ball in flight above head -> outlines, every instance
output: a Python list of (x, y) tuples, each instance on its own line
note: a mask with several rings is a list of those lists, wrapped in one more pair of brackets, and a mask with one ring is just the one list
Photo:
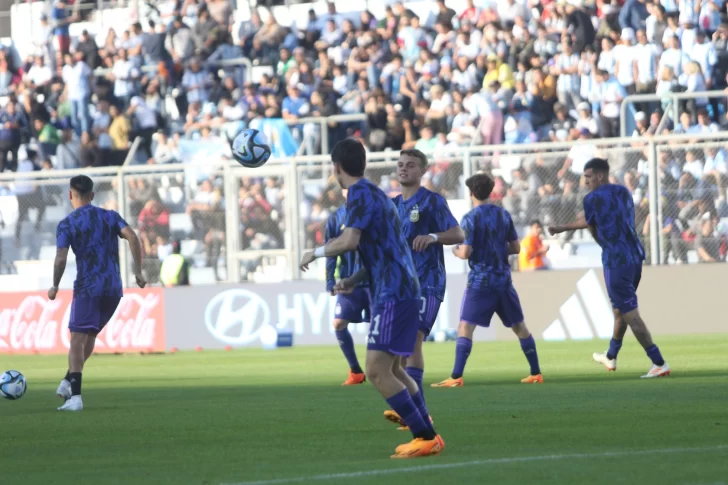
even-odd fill
[(256, 168), (265, 164), (269, 159), (271, 155), (271, 149), (264, 134), (256, 129), (245, 129), (236, 135), (231, 144), (231, 148), (233, 156), (237, 162), (246, 167), (251, 168)]
[(11, 400), (20, 399), (25, 393), (27, 389), (27, 383), (25, 377), (19, 372), (14, 370), (10, 370), (0, 374), (0, 396), (6, 399)]

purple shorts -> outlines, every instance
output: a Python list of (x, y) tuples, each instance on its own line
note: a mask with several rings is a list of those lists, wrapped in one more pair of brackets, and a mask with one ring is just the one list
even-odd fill
[(69, 331), (76, 333), (99, 333), (103, 329), (113, 316), (122, 297), (110, 296), (93, 297), (81, 296), (74, 296), (72, 303), (69, 324)]
[(517, 324), (525, 322), (519, 298), (512, 284), (508, 288), (498, 291), (487, 289), (476, 289), (466, 288), (462, 301), (460, 316), (460, 320), (466, 323), (485, 327), (489, 327), (493, 314), (498, 314), (504, 326), (509, 328)]
[(335, 313), (335, 318), (353, 323), (368, 322), (370, 309), (370, 296), (368, 288), (356, 288), (349, 294), (341, 294), (337, 295)]
[(421, 296), (420, 311), (420, 326), (419, 330), (425, 335), (425, 337), (429, 335), (436, 321), (441, 303), (441, 302), (436, 296)]
[(386, 352), (392, 354), (403, 356), (408, 356), (413, 353), (418, 332), (420, 328), (420, 309), (422, 305), (421, 300), (388, 301), (373, 306), (372, 309), (369, 334), (367, 338), (367, 349)]
[(613, 308), (618, 310), (624, 314), (638, 308), (638, 301), (636, 292), (641, 279), (642, 269), (642, 264), (636, 264), (613, 268), (604, 268), (604, 275), (607, 291)]

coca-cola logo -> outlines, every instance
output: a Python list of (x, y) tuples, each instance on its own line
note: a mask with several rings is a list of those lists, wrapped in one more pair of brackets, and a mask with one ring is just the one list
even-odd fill
[[(68, 326), (71, 312), (72, 300), (69, 293), (52, 301), (38, 295), (28, 295), (14, 308), (5, 308), (0, 310), (0, 349), (23, 351), (46, 351), (68, 349), (70, 345)], [(160, 302), (160, 295), (156, 293), (129, 293), (122, 298), (115, 313), (97, 339), (96, 346), (99, 350), (113, 351), (130, 350), (146, 350), (155, 347), (155, 338), (163, 322), (158, 322), (154, 315), (156, 309)]]

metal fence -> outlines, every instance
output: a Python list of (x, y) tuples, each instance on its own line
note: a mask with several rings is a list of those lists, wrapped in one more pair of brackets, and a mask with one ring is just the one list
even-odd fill
[[(144, 272), (151, 283), (158, 282), (160, 262), (169, 252), (171, 240), (181, 240), (182, 252), (191, 262), (193, 284), (248, 280), (259, 281), (323, 277), (324, 264), (302, 276), (296, 264), (304, 250), (323, 243), (325, 219), (345, 200), (333, 177), (327, 155), (273, 160), (260, 169), (247, 169), (218, 160), (183, 164), (135, 165), (97, 169), (0, 174), (0, 273), (51, 272), (47, 269), (55, 253), (55, 226), (70, 210), (67, 193), (69, 177), (82, 173), (92, 176), (96, 183), (96, 204), (119, 212), (141, 236), (144, 250)], [(424, 185), (446, 196), (457, 218), (471, 207), (464, 180), (476, 171), (490, 172), (497, 182), (491, 199), (511, 211), (521, 234), (533, 219), (547, 224), (568, 222), (578, 215), (585, 192), (581, 175), (584, 163), (593, 156), (603, 156), (610, 160), (614, 182), (626, 185), (634, 195), (637, 227), (648, 251), (649, 264), (673, 264), (719, 261), (725, 259), (728, 210), (725, 191), (728, 184), (728, 133), (676, 135), (637, 139), (632, 138), (524, 145), (454, 148), (432, 153)], [(599, 249), (586, 230), (549, 240), (549, 258), (555, 268), (599, 266)], [(393, 196), (399, 192), (396, 170), (397, 152), (370, 153), (366, 176)], [(130, 258), (126, 250), (121, 253), (125, 280), (129, 281)], [(464, 264), (448, 261), (449, 271), (463, 272)]]

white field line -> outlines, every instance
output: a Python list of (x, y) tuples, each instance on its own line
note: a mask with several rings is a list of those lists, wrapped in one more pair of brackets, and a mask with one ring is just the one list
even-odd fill
[(395, 468), (377, 469), (353, 472), (305, 476), (276, 479), (230, 483), (221, 485), (277, 485), (299, 483), (308, 483), (338, 479), (345, 479), (407, 473), (418, 473), (427, 471), (504, 464), (543, 461), (567, 460), (576, 459), (593, 459), (631, 456), (692, 453), (713, 452), (723, 450), (728, 450), (728, 444), (708, 447), (682, 448), (672, 448), (592, 453), (511, 457), (489, 459), (455, 463), (437, 464), (433, 463), (414, 466)]

